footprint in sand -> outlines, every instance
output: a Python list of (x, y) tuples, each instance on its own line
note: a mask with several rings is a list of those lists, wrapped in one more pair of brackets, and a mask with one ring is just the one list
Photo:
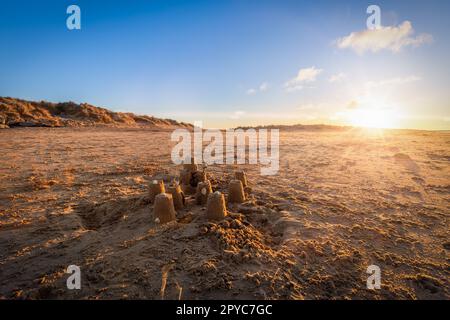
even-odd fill
[(411, 179), (416, 183), (421, 186), (424, 186), (426, 182), (425, 181), (422, 177), (418, 176), (413, 176)]
[(418, 173), (420, 170), (420, 169), (416, 162), (410, 158), (410, 156), (406, 154), (402, 153), (396, 153), (393, 157), (396, 163), (401, 165), (408, 170), (414, 173)]

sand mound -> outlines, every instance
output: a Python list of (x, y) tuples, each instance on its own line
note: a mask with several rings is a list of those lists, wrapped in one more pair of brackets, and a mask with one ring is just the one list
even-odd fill
[(156, 127), (160, 128), (171, 127), (189, 127), (191, 125), (168, 119), (159, 119), (154, 117), (143, 115), (136, 115), (132, 113), (127, 113), (115, 112), (85, 103), (79, 104), (73, 102), (53, 103), (43, 101), (39, 102), (29, 101), (6, 97), (0, 97), (0, 128), (17, 127), (76, 127), (95, 126), (132, 127)]

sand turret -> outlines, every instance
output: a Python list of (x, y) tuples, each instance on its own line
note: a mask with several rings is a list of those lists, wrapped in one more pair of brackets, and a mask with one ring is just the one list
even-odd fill
[(161, 223), (166, 223), (172, 221), (176, 219), (176, 212), (174, 207), (172, 195), (167, 193), (161, 193), (155, 196), (155, 202), (153, 212), (156, 222)]
[(179, 210), (180, 209), (184, 208), (185, 204), (185, 199), (183, 191), (182, 192), (181, 188), (178, 183), (174, 183), (167, 188), (167, 193), (171, 194), (172, 196), (175, 209)]
[(207, 200), (210, 193), (212, 193), (212, 188), (210, 183), (209, 180), (205, 180), (207, 181), (201, 182), (197, 185), (196, 194), (195, 199), (196, 197), (196, 203), (199, 205), (203, 205), (207, 203)]
[(189, 164), (183, 164), (183, 170), (185, 170), (189, 172), (194, 172), (198, 170), (198, 168), (197, 164), (191, 163), (187, 163)]
[(235, 179), (241, 181), (244, 188), (248, 185), (246, 173), (243, 171), (236, 171), (235, 174)]
[(153, 203), (155, 200), (156, 195), (160, 194), (165, 192), (165, 188), (164, 183), (162, 180), (152, 180), (151, 184), (150, 182), (149, 191), (150, 201)]
[(208, 220), (221, 220), (227, 215), (227, 211), (223, 194), (218, 191), (209, 194), (207, 201), (207, 207), (206, 211)]
[(242, 183), (240, 180), (232, 180), (229, 185), (228, 192), (228, 202), (233, 203), (243, 203), (245, 200), (245, 196)]
[(196, 188), (199, 182), (203, 182), (207, 180), (207, 177), (205, 172), (201, 170), (198, 170), (198, 166), (195, 164), (183, 164), (183, 170), (180, 171), (180, 182), (182, 190), (187, 194), (193, 194), (196, 192)]

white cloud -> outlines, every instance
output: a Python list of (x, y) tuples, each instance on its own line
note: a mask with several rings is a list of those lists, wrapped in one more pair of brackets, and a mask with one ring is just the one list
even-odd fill
[(405, 77), (399, 77), (388, 79), (377, 81), (370, 81), (366, 83), (366, 87), (371, 88), (376, 88), (386, 86), (391, 86), (400, 85), (408, 83), (415, 82), (421, 80), (421, 78), (417, 76), (413, 75)]
[(342, 81), (346, 78), (346, 74), (341, 72), (342, 73), (335, 74), (331, 76), (330, 77), (328, 80), (330, 83), (337, 83)]
[(289, 92), (303, 89), (305, 84), (308, 83), (315, 82), (317, 78), (318, 75), (323, 71), (322, 69), (318, 69), (313, 66), (313, 67), (302, 69), (299, 70), (297, 76), (294, 78), (286, 82), (284, 88)]
[(398, 26), (381, 27), (376, 29), (353, 32), (347, 36), (337, 39), (335, 42), (338, 48), (343, 49), (351, 48), (352, 49), (359, 54), (361, 54), (367, 51), (377, 52), (384, 49), (394, 52), (400, 51), (403, 47), (412, 46), (419, 46), (433, 41), (432, 35), (424, 33), (414, 36), (415, 32), (410, 21), (405, 21)]
[(269, 90), (270, 86), (268, 82), (264, 82), (260, 84), (258, 88), (251, 88), (247, 90), (247, 94), (250, 95), (254, 95), (259, 92), (265, 92)]

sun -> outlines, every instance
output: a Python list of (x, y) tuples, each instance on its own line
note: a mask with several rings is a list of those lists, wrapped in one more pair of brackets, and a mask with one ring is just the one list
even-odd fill
[(372, 128), (391, 128), (395, 127), (396, 121), (396, 115), (393, 108), (386, 104), (380, 101), (372, 101), (369, 103), (362, 103), (355, 108), (348, 111), (347, 116), (348, 116), (348, 120), (352, 126)]
[(393, 118), (389, 110), (377, 109), (361, 109), (355, 110), (350, 112), (349, 118), (350, 122), (353, 126), (373, 128), (393, 128)]

